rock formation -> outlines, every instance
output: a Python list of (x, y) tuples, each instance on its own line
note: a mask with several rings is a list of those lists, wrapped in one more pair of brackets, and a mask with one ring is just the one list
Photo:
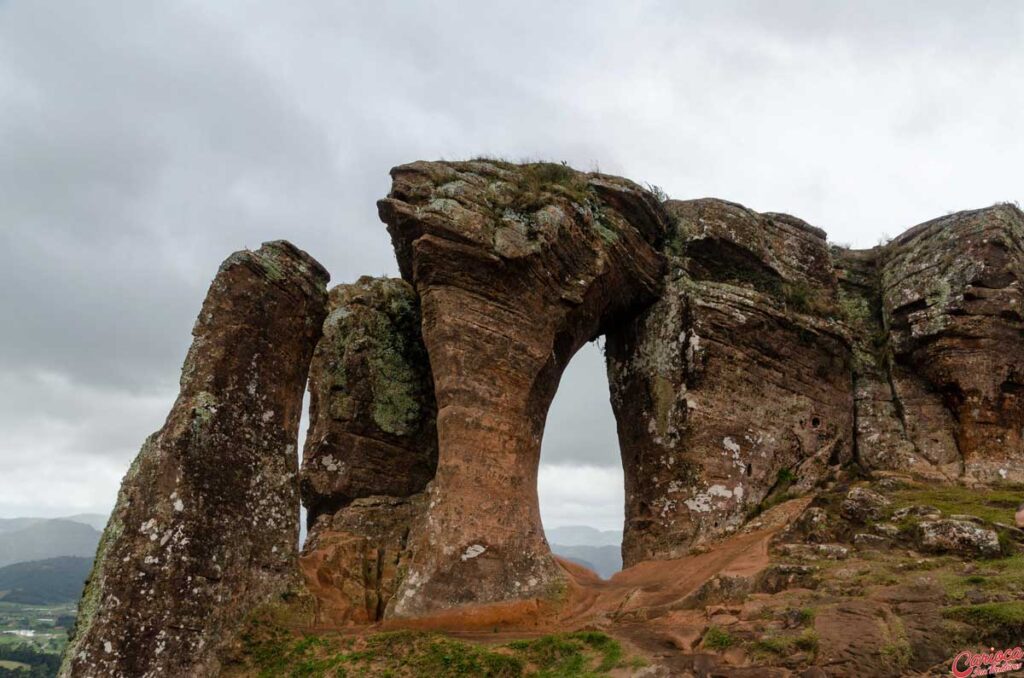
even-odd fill
[(758, 213), (717, 199), (666, 203), (675, 225), (666, 247), (670, 270), (662, 297), (642, 314), (607, 334), (608, 371), (626, 481), (626, 517), (623, 544), (625, 566), (645, 560), (681, 556), (701, 538), (733, 530), (781, 483), (810, 489), (832, 468), (850, 460), (852, 448), (852, 402), (849, 341), (835, 319), (836, 285), (824, 232), (788, 215)]
[(553, 598), (563, 587), (564, 575), (552, 558), (541, 527), (536, 485), (541, 439), (547, 412), (563, 369), (577, 349), (656, 297), (661, 288), (664, 260), (658, 250), (669, 226), (666, 214), (652, 194), (623, 179), (577, 172), (564, 166), (541, 163), (523, 166), (481, 161), (458, 163), (415, 163), (392, 169), (393, 189), (378, 207), (394, 242), (402, 275), (413, 283), (421, 300), (423, 335), (433, 373), (437, 403), (438, 464), (423, 529), (411, 534), (412, 561), (388, 613), (401, 618), (463, 605), (533, 598)]
[(146, 441), (127, 475), (98, 550), (97, 559), (81, 602), (76, 627), (60, 673), (64, 676), (171, 676), (216, 675), (218, 645), (230, 638), (245, 615), (258, 604), (276, 597), (295, 579), (299, 508), (296, 439), (308, 366), (325, 314), (327, 274), (315, 260), (285, 241), (266, 243), (258, 250), (237, 252), (224, 262), (213, 281), (193, 331), (194, 339), (182, 369), (180, 393), (163, 427)]
[[(1024, 274), (1024, 214), (1012, 205), (999, 205), (992, 208), (954, 214), (922, 224), (906, 232), (886, 246), (881, 267), (882, 304), (893, 360), (900, 370), (912, 372), (925, 382), (926, 390), (939, 396), (948, 414), (942, 417), (943, 440), (953, 436), (964, 474), (979, 481), (1024, 480), (1024, 352), (1021, 280)], [(905, 409), (918, 420), (939, 409), (937, 398), (920, 408), (912, 401)], [(950, 449), (942, 459), (954, 456)]]
[[(1024, 481), (1024, 348), (1020, 282), (1024, 269), (1024, 213), (1009, 205), (951, 215), (911, 229), (886, 245), (858, 251), (828, 245), (823, 231), (789, 215), (757, 212), (720, 200), (665, 201), (627, 180), (549, 163), (416, 162), (392, 169), (393, 189), (377, 206), (394, 244), (402, 279), (366, 278), (332, 289), (327, 307), (324, 270), (283, 241), (231, 256), (217, 275), (196, 326), (179, 397), (163, 429), (149, 439), (126, 478), (90, 581), (62, 675), (209, 675), (217, 672), (217, 653), (245, 614), (301, 580), (318, 626), (469, 619), (500, 621), (512, 609), (556, 610), (587, 578), (553, 559), (540, 522), (536, 474), (547, 412), (565, 365), (585, 342), (605, 335), (608, 374), (627, 488), (623, 556), (633, 573), (589, 599), (621, 615), (665, 614), (723, 593), (731, 576), (679, 584), (689, 561), (659, 567), (731, 534), (737, 571), (754, 573), (740, 555), (751, 543), (766, 548), (771, 532), (789, 523), (779, 555), (844, 560), (854, 550), (894, 546), (974, 558), (1006, 554), (1024, 538), (995, 507), (983, 519), (907, 501), (927, 493), (903, 481), (988, 486)], [(296, 558), (296, 426), (308, 372), (311, 414), (300, 483), (311, 535)], [(769, 594), (820, 578), (812, 568), (786, 561), (752, 585)], [(678, 585), (660, 588), (658, 573), (669, 572)], [(850, 489), (851, 476), (872, 478)], [(903, 488), (894, 503), (885, 488)]]
[(330, 291), (330, 309), (310, 367), (310, 421), (302, 470), (302, 498), (308, 510), (310, 533), (299, 564), (308, 587), (318, 601), (318, 619), (332, 624), (379, 621), (397, 586), (400, 569), (405, 564), (408, 533), (424, 504), (421, 493), (434, 474), (437, 461), (436, 407), (430, 368), (420, 332), (419, 301), (411, 286), (402, 280), (364, 277), (352, 285), (338, 285)]
[(358, 498), (377, 495), (408, 496), (422, 490), (435, 473), (437, 455), (434, 392), (428, 359), (420, 334), (419, 301), (411, 286), (402, 280), (364, 277), (354, 284), (335, 286), (330, 293), (330, 310), (310, 367), (310, 422), (302, 465), (302, 494), (312, 527), (320, 515), (332, 513)]

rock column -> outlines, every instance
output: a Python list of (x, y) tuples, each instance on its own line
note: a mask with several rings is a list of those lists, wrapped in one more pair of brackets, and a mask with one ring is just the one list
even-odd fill
[(193, 330), (194, 340), (182, 369), (180, 393), (162, 429), (148, 438), (124, 479), (113, 514), (105, 530), (80, 607), (76, 629), (65, 656), (60, 675), (89, 677), (212, 676), (220, 672), (216, 652), (250, 610), (282, 593), (295, 579), (299, 504), (296, 440), (308, 368), (326, 311), (327, 272), (308, 255), (285, 241), (266, 242), (259, 250), (236, 252), (223, 263), (211, 286)]

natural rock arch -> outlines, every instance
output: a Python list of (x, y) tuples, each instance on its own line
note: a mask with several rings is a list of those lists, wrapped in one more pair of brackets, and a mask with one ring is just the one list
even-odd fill
[(517, 166), (492, 162), (418, 163), (393, 169), (393, 192), (378, 205), (394, 242), (403, 276), (413, 283), (421, 302), (423, 339), (429, 353), (437, 400), (438, 466), (423, 521), (412, 529), (408, 569), (388, 610), (392, 617), (409, 617), (466, 605), (554, 597), (565, 587), (565, 574), (555, 563), (543, 535), (536, 487), (542, 429), (562, 370), (579, 347), (654, 300), (662, 284), (664, 261), (659, 249), (669, 227), (667, 216), (654, 196), (628, 181), (547, 164)]
[[(1024, 353), (1021, 281), (1024, 276), (1024, 213), (1009, 204), (952, 215), (915, 227), (887, 245), (859, 252), (827, 245), (823, 232), (789, 215), (756, 212), (721, 200), (663, 201), (628, 180), (551, 165), (472, 161), (410, 164), (393, 169), (393, 190), (378, 206), (392, 238), (404, 280), (365, 278), (323, 294), (328, 274), (306, 254), (281, 241), (228, 258), (211, 286), (182, 375), (182, 391), (164, 428), (148, 441), (128, 476), (103, 539), (62, 675), (137, 675), (215, 673), (220, 653), (249, 613), (289, 589), (307, 600), (319, 626), (445, 616), (461, 625), (503, 623), (557, 605), (573, 580), (552, 557), (541, 528), (536, 485), (541, 433), (561, 372), (582, 343), (606, 334), (610, 385), (626, 479), (625, 565), (680, 556), (697, 543), (749, 523), (766, 504), (824, 482), (851, 460), (867, 471), (896, 470), (939, 481), (987, 482), (1024, 479)], [(312, 398), (301, 485), (293, 467), (301, 385), (308, 371)], [(310, 510), (310, 537), (296, 566), (294, 524), (300, 488)]]

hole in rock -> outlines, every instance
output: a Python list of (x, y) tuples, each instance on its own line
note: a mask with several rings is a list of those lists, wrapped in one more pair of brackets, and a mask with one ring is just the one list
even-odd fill
[(621, 569), (621, 547), (624, 516), (624, 480), (614, 416), (610, 402), (604, 358), (599, 344), (589, 343), (579, 350), (565, 370), (547, 416), (542, 445), (538, 483), (540, 508), (546, 536), (555, 554), (584, 565), (606, 579)]
[(817, 429), (821, 424), (821, 420), (817, 417), (813, 417), (811, 421), (811, 427)]
[[(296, 446), (297, 462), (297, 468), (301, 469), (303, 452), (309, 421), (309, 401), (310, 397), (308, 383), (304, 388), (303, 399)], [(299, 523), (299, 537), (298, 546), (301, 551), (307, 536), (307, 511), (305, 506), (300, 504), (300, 508), (298, 517)]]

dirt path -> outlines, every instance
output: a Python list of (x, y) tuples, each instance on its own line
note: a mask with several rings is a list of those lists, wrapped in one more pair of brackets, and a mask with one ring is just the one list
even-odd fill
[[(601, 629), (648, 654), (661, 656), (680, 655), (697, 641), (706, 625), (703, 610), (686, 609), (686, 599), (716, 575), (726, 577), (752, 577), (769, 565), (768, 547), (770, 538), (804, 509), (811, 499), (801, 498), (776, 506), (737, 534), (710, 545), (707, 552), (672, 560), (645, 562), (617, 573), (609, 580), (603, 580), (586, 568), (558, 558), (571, 579), (568, 603), (556, 610), (545, 609), (534, 601), (460, 609), (450, 614), (386, 626), (442, 630), (456, 637), (490, 643), (500, 643), (519, 638), (584, 629)], [(693, 656), (677, 661), (693, 662)]]
[(810, 499), (797, 499), (775, 507), (756, 522), (753, 530), (734, 535), (711, 545), (707, 552), (672, 560), (644, 562), (620, 572), (607, 581), (602, 580), (587, 569), (560, 559), (559, 561), (573, 579), (575, 585), (569, 609), (558, 618), (559, 623), (569, 628), (576, 628), (605, 619), (649, 619), (661, 616), (678, 608), (687, 596), (695, 592), (706, 582), (716, 575), (728, 577), (751, 577), (769, 565), (768, 546), (771, 537), (805, 508)]

